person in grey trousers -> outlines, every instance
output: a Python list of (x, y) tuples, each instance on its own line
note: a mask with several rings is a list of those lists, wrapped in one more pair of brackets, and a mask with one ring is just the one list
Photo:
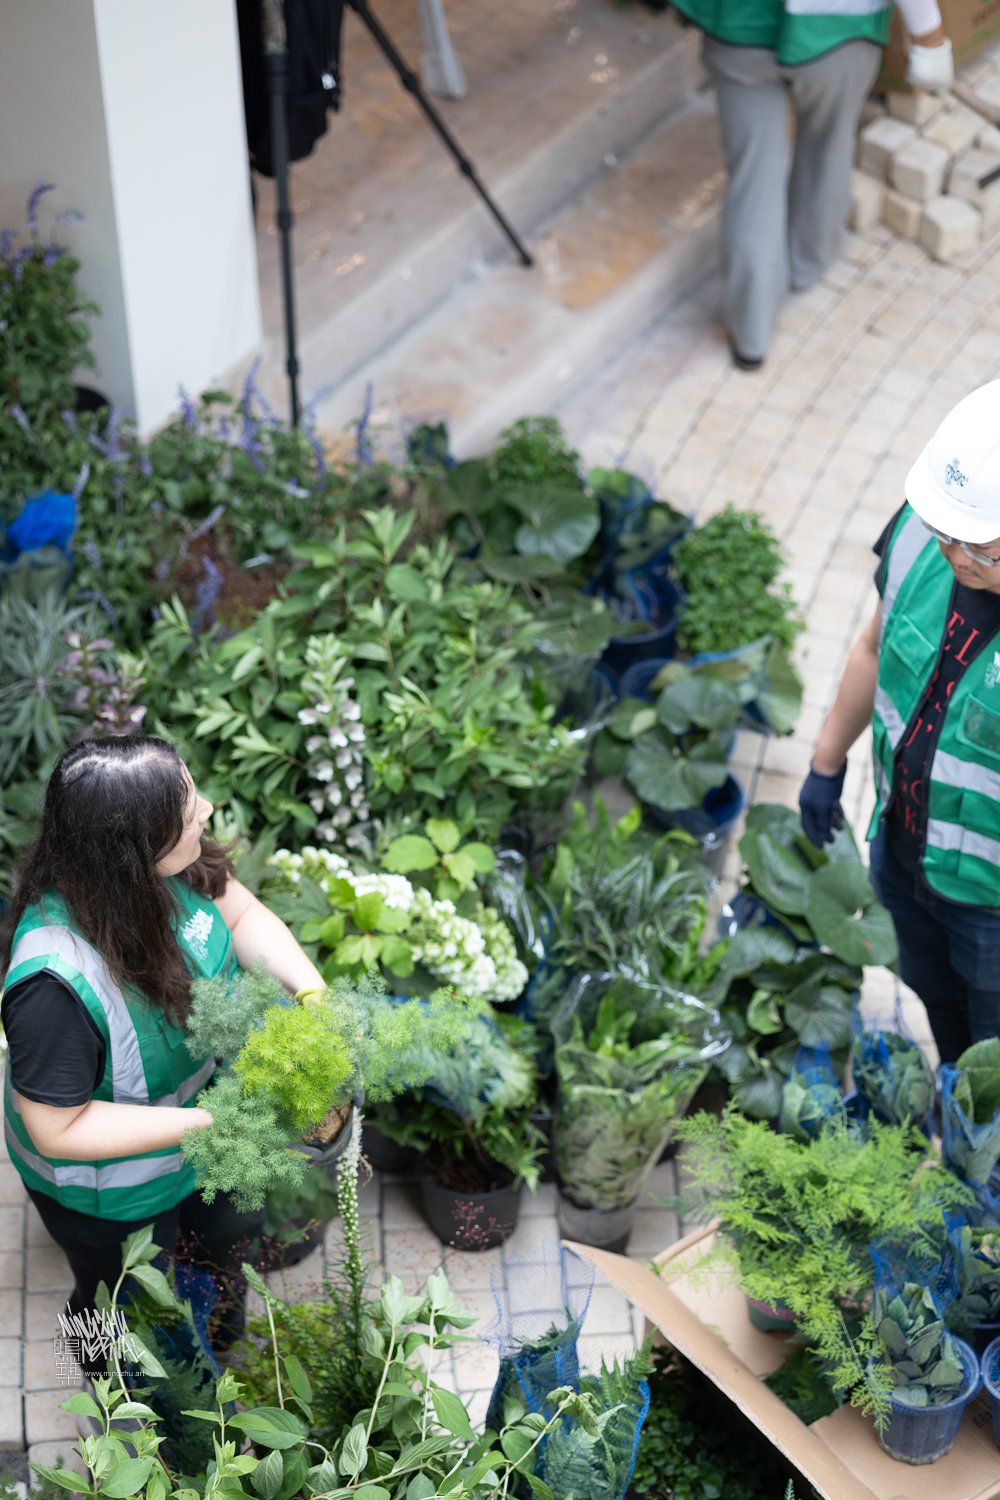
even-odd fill
[[(851, 198), (851, 174), (859, 115), (877, 76), (891, 16), (891, 0), (676, 0), (677, 8), (704, 31), (703, 62), (717, 94), (722, 143), (729, 179), (723, 219), (725, 323), (734, 361), (740, 369), (755, 370), (763, 364), (786, 291), (809, 288), (836, 258)], [(935, 90), (947, 88), (952, 78), (951, 48), (943, 29), (936, 0), (900, 0), (900, 8), (911, 39), (907, 78), (916, 86)]]

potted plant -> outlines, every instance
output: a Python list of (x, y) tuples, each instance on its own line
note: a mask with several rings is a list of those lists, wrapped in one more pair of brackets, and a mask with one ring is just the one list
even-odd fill
[(964, 1222), (956, 1217), (947, 1225), (947, 1239), (950, 1262), (953, 1267), (955, 1296), (945, 1310), (948, 1329), (968, 1340), (979, 1353), (1000, 1334), (1000, 1229), (993, 1224)]
[[(877, 1272), (872, 1307), (872, 1323), (880, 1348), (880, 1371), (884, 1371), (891, 1409), (888, 1421), (877, 1428), (880, 1445), (894, 1458), (914, 1464), (932, 1463), (945, 1455), (955, 1442), (966, 1404), (979, 1392), (981, 1381), (978, 1357), (968, 1344), (948, 1332), (939, 1305), (929, 1288), (921, 1282), (889, 1275), (887, 1286)], [(879, 1266), (879, 1252), (875, 1246), (872, 1251)]]
[(645, 961), (665, 960), (676, 947), (684, 947), (700, 912), (705, 880), (695, 845), (684, 834), (646, 829), (637, 804), (613, 823), (604, 799), (595, 795), (589, 812), (582, 802), (574, 802), (569, 823), (529, 890), (538, 930), (545, 935), (543, 956), (532, 972), (522, 1009), (545, 1036), (552, 1016), (576, 973), (612, 973), (623, 967), (635, 968)]
[(227, 1073), (211, 1085), (205, 1101), (214, 1118), (211, 1127), (186, 1133), (181, 1149), (192, 1164), (207, 1202), (219, 1190), (230, 1192), (241, 1207), (259, 1208), (274, 1185), (301, 1186), (308, 1159), (325, 1166), (346, 1148), (356, 1099), (364, 1090), (372, 1100), (387, 1099), (427, 1078), (434, 1047), (453, 1044), (478, 1006), (449, 992), (440, 991), (425, 1001), (394, 1002), (372, 985), (339, 982), (307, 1005), (290, 1002), (278, 983), (261, 972), (243, 974), (235, 987), (220, 979), (195, 982), (189, 1026), (191, 1047), (213, 1053), (227, 1064)]
[(842, 1079), (851, 1041), (852, 1007), (866, 963), (892, 963), (897, 948), (890, 918), (876, 900), (852, 839), (842, 830), (828, 853), (809, 846), (793, 809), (762, 803), (750, 809), (739, 848), (744, 862), (744, 885), (728, 920), (729, 948), (704, 998), (719, 1008), (733, 1040), (714, 1062), (714, 1069), (729, 1086), (733, 1101), (754, 1118), (777, 1118), (783, 1086), (798, 1047), (828, 1047), (837, 1079)]
[(812, 1140), (802, 1142), (748, 1119), (730, 1104), (720, 1118), (702, 1113), (679, 1124), (677, 1136), (688, 1144), (684, 1162), (694, 1190), (685, 1210), (717, 1217), (740, 1287), (748, 1296), (772, 1307), (784, 1304), (795, 1320), (799, 1337), (823, 1360), (832, 1388), (848, 1393), (852, 1402), (884, 1423), (891, 1413), (886, 1380), (878, 1371), (878, 1345), (868, 1314), (875, 1282), (869, 1247), (878, 1236), (891, 1236), (902, 1243), (917, 1242), (926, 1224), (939, 1219), (943, 1208), (969, 1206), (973, 1195), (940, 1164), (922, 1133), (873, 1121), (865, 1138), (835, 1118)]
[(942, 1154), (946, 1163), (964, 1180), (985, 1185), (1000, 1156), (1000, 1039), (990, 1038), (974, 1043), (961, 1054), (954, 1065), (944, 1064), (940, 1071), (942, 1131)]
[(692, 1000), (670, 995), (663, 984), (624, 977), (581, 975), (552, 1023), (555, 1037), (556, 1106), (553, 1137), (555, 1166), (560, 1186), (560, 1230), (565, 1237), (615, 1250), (623, 1249), (631, 1229), (635, 1205), (645, 1181), (707, 1071), (706, 1054), (711, 1048), (716, 1017)]
[(778, 581), (784, 563), (778, 540), (757, 513), (730, 505), (679, 540), (671, 555), (672, 566), (685, 600), (678, 631), (679, 648), (694, 658), (705, 653), (727, 653), (768, 636), (789, 652), (803, 626), (787, 583)]
[(422, 1055), (427, 1083), (389, 1106), (376, 1109), (373, 1119), (385, 1135), (420, 1152), (420, 1183), (425, 1215), (443, 1243), (457, 1249), (479, 1251), (492, 1248), (508, 1238), (516, 1226), (521, 1189), (537, 1187), (543, 1138), (533, 1120), (537, 1094), (536, 1074), (528, 1050), (509, 1039), (523, 1035), (524, 1025), (506, 1017), (472, 1019), (451, 1047)]
[(852, 1075), (855, 1087), (879, 1119), (898, 1125), (924, 1125), (935, 1106), (937, 1087), (933, 1069), (921, 1047), (910, 1038), (891, 1031), (876, 1029), (868, 1031), (858, 1031), (852, 1041)]
[(361, 976), (374, 969), (387, 983), (412, 995), (426, 995), (443, 983), (494, 1003), (518, 998), (529, 976), (517, 953), (514, 936), (498, 912), (485, 903), (475, 883), (493, 869), (496, 857), (484, 843), (461, 841), (457, 825), (449, 820), (428, 820), (424, 834), (406, 834), (390, 841), (378, 870), (370, 870), (328, 849), (306, 846), (299, 854), (280, 849), (271, 857), (263, 883), (268, 904), (288, 922), (328, 979)]

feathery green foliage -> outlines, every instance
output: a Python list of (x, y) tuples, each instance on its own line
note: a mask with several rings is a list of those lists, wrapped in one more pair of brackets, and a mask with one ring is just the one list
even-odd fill
[(649, 1339), (620, 1365), (616, 1359), (609, 1368), (602, 1359), (600, 1374), (585, 1376), (580, 1380), (580, 1392), (591, 1396), (602, 1413), (593, 1427), (576, 1422), (565, 1422), (551, 1433), (543, 1453), (543, 1479), (556, 1500), (599, 1500), (616, 1500), (624, 1495), (632, 1470), (637, 1433), (646, 1393), (641, 1384), (651, 1371)]
[(888, 1411), (885, 1373), (877, 1363), (878, 1345), (866, 1311), (875, 1281), (868, 1245), (879, 1235), (914, 1238), (947, 1207), (971, 1203), (972, 1194), (937, 1162), (926, 1139), (917, 1130), (872, 1122), (870, 1136), (864, 1140), (835, 1119), (808, 1143), (772, 1131), (764, 1123), (749, 1121), (730, 1106), (720, 1119), (703, 1113), (681, 1123), (676, 1134), (690, 1145), (686, 1161), (700, 1198), (699, 1210), (717, 1216), (735, 1257), (738, 1283), (749, 1296), (772, 1304), (783, 1302), (796, 1314), (802, 1334), (829, 1366), (832, 1388), (849, 1391), (852, 1403), (883, 1421)]
[(248, 1100), (261, 1095), (272, 1100), (298, 1133), (303, 1133), (321, 1121), (333, 1105), (342, 1102), (345, 1089), (354, 1081), (355, 1072), (346, 1042), (338, 1030), (337, 1017), (320, 1004), (300, 1007), (273, 1006), (266, 1015), (262, 1026), (248, 1037), (233, 1065)]
[(201, 1103), (212, 1112), (212, 1126), (186, 1131), (180, 1144), (185, 1158), (193, 1167), (204, 1200), (210, 1204), (220, 1190), (231, 1194), (238, 1210), (248, 1212), (261, 1208), (269, 1188), (276, 1182), (298, 1187), (308, 1166), (304, 1156), (289, 1149), (289, 1132), (273, 1104), (262, 1094), (249, 1101), (238, 1079), (224, 1076), (199, 1098)]
[(259, 966), (241, 973), (236, 979), (222, 975), (197, 980), (192, 987), (192, 999), (186, 1023), (186, 1045), (194, 1057), (212, 1054), (225, 1065), (230, 1065), (253, 1030), (262, 1023), (267, 1011), (286, 996), (273, 979)]

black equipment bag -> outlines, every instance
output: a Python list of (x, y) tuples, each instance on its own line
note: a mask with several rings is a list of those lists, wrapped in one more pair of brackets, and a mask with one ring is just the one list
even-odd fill
[[(288, 85), (286, 106), (289, 162), (306, 157), (327, 128), (327, 110), (340, 108), (340, 48), (344, 0), (284, 0), (287, 45)], [(237, 0), (237, 7), (248, 146), (252, 166), (264, 176), (274, 176), (270, 122), (270, 101), (267, 87), (260, 0)]]

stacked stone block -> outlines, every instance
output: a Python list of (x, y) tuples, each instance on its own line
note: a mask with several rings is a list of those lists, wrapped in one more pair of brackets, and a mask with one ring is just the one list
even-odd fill
[(861, 232), (883, 221), (899, 234), (920, 243), (934, 259), (949, 262), (962, 258), (1000, 226), (1000, 46), (973, 64), (956, 82), (955, 92), (939, 98), (922, 92), (896, 93), (869, 102), (861, 119), (850, 226)]

